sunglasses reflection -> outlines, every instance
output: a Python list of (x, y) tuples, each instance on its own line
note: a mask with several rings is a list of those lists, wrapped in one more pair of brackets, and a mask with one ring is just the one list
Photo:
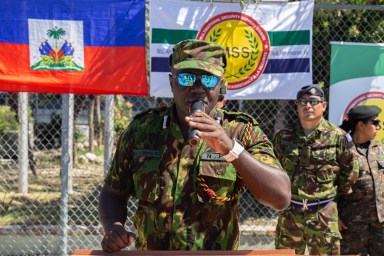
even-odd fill
[(205, 75), (200, 75), (189, 73), (180, 73), (178, 74), (177, 75), (177, 80), (179, 85), (187, 87), (192, 86), (195, 84), (198, 79), (199, 79), (202, 85), (207, 88), (211, 89), (215, 88), (218, 83), (219, 83), (220, 79), (218, 76), (213, 75), (209, 75), (203, 74)]

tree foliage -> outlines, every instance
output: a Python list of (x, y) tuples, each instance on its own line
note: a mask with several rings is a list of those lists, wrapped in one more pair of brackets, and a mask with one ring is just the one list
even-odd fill
[[(242, 8), (248, 3), (254, 3), (256, 4), (262, 0), (236, 0), (238, 1), (234, 0), (234, 1), (232, 0), (231, 2), (239, 2), (239, 4), (240, 4)], [(213, 2), (223, 2), (219, 0), (220, 1), (211, 0), (211, 4), (213, 4)]]
[[(313, 72), (314, 82), (327, 85), (329, 80), (330, 50), (330, 42), (334, 41), (353, 42), (376, 43), (380, 43), (384, 42), (384, 28), (383, 9), (375, 8), (383, 4), (384, 0), (376, 0), (372, 1), (366, 0), (361, 0), (345, 1), (341, 0), (335, 1), (328, 1), (317, 1), (314, 3), (318, 5), (323, 4), (319, 8), (315, 8), (313, 24)], [(326, 4), (330, 8), (323, 8)]]

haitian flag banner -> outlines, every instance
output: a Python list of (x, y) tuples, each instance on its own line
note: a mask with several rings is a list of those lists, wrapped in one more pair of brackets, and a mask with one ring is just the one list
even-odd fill
[(227, 51), (228, 66), (223, 76), (228, 83), (226, 98), (233, 99), (294, 99), (298, 90), (304, 85), (312, 83), (312, 25), (314, 4), (312, 0), (306, 1), (284, 3), (272, 2), (260, 2), (256, 4), (247, 4), (242, 10), (239, 3), (200, 2), (177, 0), (150, 0), (150, 22), (151, 26), (150, 37), (150, 96), (172, 97), (168, 77), (169, 69), (168, 58), (172, 51), (173, 46), (181, 40), (195, 38), (221, 44)]
[(109, 94), (148, 95), (146, 71), (145, 24), (145, 0), (43, 0), (4, 0), (0, 9), (0, 91), (19, 92), (63, 93), (86, 94)]
[[(350, 109), (358, 105), (377, 105), (382, 111), (379, 115), (380, 120), (384, 121), (384, 44), (363, 43), (331, 42), (331, 56), (330, 79), (329, 108), (329, 120), (335, 124), (340, 125)], [(377, 134), (376, 139), (384, 143), (384, 122), (381, 122), (381, 128)]]

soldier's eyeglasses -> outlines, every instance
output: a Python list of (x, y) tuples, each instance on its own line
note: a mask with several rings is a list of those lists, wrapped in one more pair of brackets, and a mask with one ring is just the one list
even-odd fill
[(193, 86), (196, 82), (197, 78), (200, 79), (201, 84), (206, 88), (211, 89), (215, 88), (219, 82), (220, 81), (220, 77), (213, 75), (209, 75), (203, 74), (205, 75), (199, 75), (188, 73), (179, 73), (178, 75), (177, 73), (177, 78), (178, 84), (184, 87), (188, 87)]
[(380, 120), (376, 119), (377, 120), (369, 120), (373, 125), (377, 127), (378, 126), (380, 126)]
[(311, 106), (314, 106), (318, 104), (323, 102), (323, 100), (311, 98), (312, 99), (300, 99), (296, 101), (297, 104), (302, 106), (306, 106), (308, 102), (309, 103), (310, 103)]

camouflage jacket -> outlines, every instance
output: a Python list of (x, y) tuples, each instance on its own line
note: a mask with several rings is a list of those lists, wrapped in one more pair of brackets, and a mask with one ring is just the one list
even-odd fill
[(371, 205), (375, 205), (377, 210), (378, 219), (380, 223), (384, 223), (384, 146), (375, 140), (371, 140), (367, 153), (358, 147), (357, 146), (359, 166), (359, 177), (353, 187), (353, 194), (344, 195), (339, 199), (340, 203), (339, 210), (341, 214), (348, 214), (348, 212), (354, 212), (350, 209), (358, 209), (362, 210)]
[(323, 119), (315, 130), (306, 137), (300, 123), (295, 124), (292, 128), (280, 130), (275, 136), (274, 143), (275, 153), (291, 180), (291, 191), (293, 199), (306, 199), (311, 200), (332, 198), (340, 194), (346, 194), (351, 192), (351, 187), (357, 178), (358, 174), (358, 165), (356, 149), (351, 138), (347, 139), (345, 132), (328, 121)]
[[(105, 180), (107, 184), (120, 191), (138, 199), (138, 207), (133, 220), (137, 231), (136, 248), (140, 250), (228, 250), (237, 249), (239, 242), (238, 212), (240, 188), (242, 184), (233, 166), (225, 161), (221, 155), (211, 148), (202, 139), (197, 147), (191, 147), (184, 139), (176, 120), (174, 107), (164, 107), (149, 110), (138, 115), (120, 137), (111, 168)], [(221, 117), (223, 128), (230, 137), (242, 141), (246, 150), (261, 162), (281, 169), (281, 165), (274, 155), (271, 143), (262, 132), (254, 119), (248, 115), (215, 109), (210, 115), (214, 118)]]

